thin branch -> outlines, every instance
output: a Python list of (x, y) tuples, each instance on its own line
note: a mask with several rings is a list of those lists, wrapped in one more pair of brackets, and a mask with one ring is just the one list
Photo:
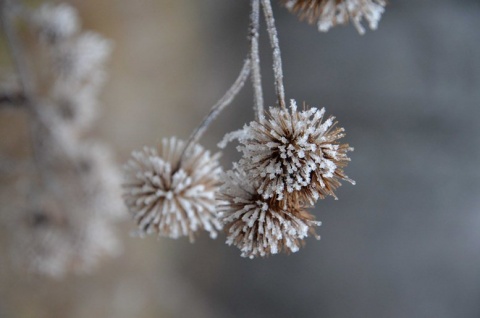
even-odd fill
[(190, 150), (198, 141), (209, 126), (212, 122), (220, 113), (224, 108), (230, 104), (239, 92), (244, 85), (251, 71), (251, 63), (250, 59), (246, 59), (240, 72), (237, 78), (233, 84), (225, 94), (218, 101), (211, 109), (209, 113), (206, 115), (201, 123), (193, 132), (190, 136), (188, 140), (180, 158), (179, 165), (182, 162), (185, 156)]
[[(42, 141), (49, 139), (55, 140), (55, 135), (52, 131), (51, 122), (47, 109), (43, 107), (39, 108), (39, 100), (36, 91), (33, 73), (29, 66), (29, 62), (24, 53), (24, 48), (17, 35), (13, 19), (17, 16), (19, 3), (9, 0), (0, 0), (0, 21), (1, 27), (6, 39), (6, 44), (16, 71), (20, 88), (19, 96), (23, 97), (23, 104), (28, 112), (28, 131), (32, 152), (32, 158), (41, 181), (47, 186), (51, 181), (44, 167), (45, 161), (48, 156), (48, 150)], [(70, 160), (67, 151), (57, 142), (52, 142), (52, 144), (59, 148), (66, 156)]]
[(17, 37), (15, 30), (12, 26), (13, 25), (12, 16), (8, 11), (9, 7), (14, 5), (8, 0), (0, 0), (0, 19), (2, 28), (5, 35), (8, 48), (15, 68), (18, 74), (19, 82), (26, 100), (28, 107), (32, 107), (32, 103), (31, 99), (33, 98), (35, 89), (32, 75), (29, 70), (27, 60), (24, 55), (24, 51), (22, 46)]
[(41, 155), (41, 149), (35, 141), (36, 137), (36, 133), (34, 127), (40, 116), (40, 112), (35, 108), (35, 90), (32, 75), (28, 67), (27, 60), (24, 55), (23, 47), (18, 38), (14, 27), (13, 26), (13, 8), (14, 4), (9, 0), (0, 0), (0, 24), (6, 39), (6, 43), (13, 63), (18, 76), (18, 80), (20, 85), (21, 93), (24, 99), (24, 104), (30, 115), (28, 117), (29, 123), (28, 127), (32, 150), (32, 156), (37, 167), (36, 171), (39, 173), (42, 181), (46, 181), (43, 170), (40, 165)]
[(0, 92), (0, 107), (5, 107), (16, 108), (20, 106), (24, 105), (25, 101), (26, 101), (25, 96), (20, 92), (16, 91), (14, 92)]
[(273, 69), (275, 80), (275, 87), (277, 95), (278, 103), (280, 107), (285, 107), (285, 94), (283, 80), (283, 71), (278, 37), (277, 30), (275, 26), (275, 22), (272, 8), (270, 0), (262, 0), (262, 5), (266, 23), (271, 45), (273, 50)]
[(251, 0), (250, 28), (250, 32), (249, 36), (250, 42), (250, 57), (252, 64), (251, 80), (252, 82), (254, 94), (254, 105), (255, 115), (258, 121), (263, 114), (264, 110), (263, 91), (262, 87), (260, 66), (259, 47), (259, 29), (260, 7), (260, 0)]

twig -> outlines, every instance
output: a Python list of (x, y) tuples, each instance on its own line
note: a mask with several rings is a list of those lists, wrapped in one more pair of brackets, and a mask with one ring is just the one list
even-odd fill
[(20, 106), (24, 104), (26, 100), (24, 95), (22, 94), (24, 93), (19, 92), (15, 91), (17, 92), (0, 92), (0, 107), (12, 107), (12, 108)]
[(22, 96), (23, 94), (25, 108), (29, 111), (30, 116), (28, 116), (29, 123), (28, 127), (32, 150), (32, 156), (37, 167), (36, 169), (40, 176), (42, 181), (45, 181), (45, 177), (43, 171), (40, 166), (40, 156), (41, 150), (39, 146), (35, 141), (36, 140), (34, 126), (38, 121), (40, 114), (35, 105), (35, 89), (32, 75), (27, 65), (27, 60), (23, 53), (24, 51), (22, 46), (13, 27), (12, 14), (8, 11), (14, 6), (9, 0), (0, 0), (0, 21), (3, 32), (5, 36), (8, 49), (17, 74)]
[(32, 75), (27, 65), (27, 60), (23, 53), (24, 51), (20, 42), (12, 25), (12, 17), (8, 12), (8, 6), (12, 5), (9, 0), (0, 0), (0, 15), (1, 25), (7, 41), (7, 45), (13, 62), (18, 75), (20, 85), (29, 108), (32, 108), (32, 99), (34, 96), (35, 89)]
[(251, 79), (253, 87), (254, 95), (254, 105), (255, 115), (258, 121), (263, 114), (264, 109), (263, 92), (261, 78), (260, 64), (259, 49), (259, 28), (260, 6), (260, 0), (251, 0), (250, 28), (250, 32), (249, 36), (250, 42), (250, 57), (252, 65)]
[(262, 0), (262, 5), (266, 23), (271, 45), (273, 50), (273, 69), (275, 80), (275, 87), (277, 95), (278, 103), (281, 108), (285, 107), (285, 96), (283, 80), (283, 72), (281, 56), (278, 37), (277, 30), (276, 30), (272, 7), (270, 1), (271, 0)]
[[(211, 123), (219, 114), (222, 110), (232, 102), (235, 97), (239, 92), (244, 85), (251, 71), (251, 62), (249, 58), (244, 61), (243, 66), (237, 78), (233, 84), (228, 90), (218, 101), (211, 109), (209, 113), (206, 115), (201, 123), (193, 132), (188, 139), (179, 161), (179, 166), (183, 160), (185, 156), (190, 150), (197, 142), (206, 130)], [(177, 169), (180, 167), (176, 167)]]
[[(29, 66), (29, 62), (24, 53), (25, 51), (21, 42), (20, 42), (15, 29), (13, 20), (17, 3), (15, 3), (10, 0), (0, 0), (0, 19), (1, 27), (5, 36), (7, 47), (16, 71), (20, 87), (19, 96), (23, 97), (23, 104), (28, 112), (28, 130), (32, 153), (32, 158), (41, 181), (47, 186), (51, 181), (44, 167), (45, 161), (48, 155), (48, 150), (41, 141), (52, 138), (55, 142), (55, 135), (52, 131), (48, 110), (44, 107), (40, 108), (33, 75)], [(59, 148), (66, 156), (70, 160), (68, 153), (58, 142), (50, 143)]]

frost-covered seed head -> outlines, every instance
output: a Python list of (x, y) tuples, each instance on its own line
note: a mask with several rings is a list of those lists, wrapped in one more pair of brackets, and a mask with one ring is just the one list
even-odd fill
[(274, 200), (267, 200), (257, 193), (255, 185), (248, 181), (247, 174), (235, 167), (223, 175), (223, 184), (220, 189), (217, 207), (220, 218), (224, 225), (227, 236), (227, 245), (236, 245), (241, 251), (241, 256), (250, 258), (267, 256), (271, 254), (276, 254), (283, 251), (288, 252), (294, 252), (298, 251), (306, 237), (311, 234), (320, 239), (315, 233), (315, 227), (322, 223), (314, 220), (314, 217), (304, 210), (293, 206), (286, 209)]
[(103, 72), (103, 66), (110, 55), (112, 48), (112, 42), (93, 32), (83, 32), (83, 33), (67, 42), (55, 48), (53, 52), (54, 69), (64, 80), (80, 82), (94, 78), (102, 78)]
[[(80, 193), (71, 191), (70, 183), (59, 183), (60, 179), (55, 180), (56, 187), (35, 188), (33, 193), (30, 184), (22, 185), (9, 195), (12, 200), (3, 208), (12, 213), (6, 219), (15, 226), (15, 231), (11, 235), (11, 253), (13, 261), (17, 267), (59, 278), (70, 272), (79, 273), (91, 272), (106, 257), (118, 255), (121, 250), (121, 245), (116, 237), (113, 223), (106, 217), (103, 210), (99, 211), (96, 203), (88, 199)], [(64, 178), (69, 176), (61, 175), (52, 176), (56, 178)]]
[(33, 25), (38, 31), (40, 39), (46, 43), (54, 43), (67, 38), (75, 34), (79, 28), (79, 21), (77, 13), (75, 9), (69, 5), (63, 3), (58, 5), (48, 4), (44, 4), (33, 12), (31, 21)]
[(124, 184), (124, 199), (126, 204), (137, 223), (141, 234), (157, 233), (161, 236), (176, 238), (188, 235), (192, 242), (195, 232), (202, 229), (210, 233), (210, 237), (215, 238), (222, 227), (216, 216), (215, 209), (215, 193), (218, 189), (219, 177), (221, 170), (218, 163), (219, 153), (213, 156), (200, 145), (195, 145), (190, 152), (185, 155), (184, 160), (180, 162), (181, 155), (186, 143), (182, 141), (172, 137), (163, 139), (159, 150), (145, 147), (142, 151), (133, 152), (132, 157), (125, 166), (126, 174), (126, 180)]
[(117, 166), (112, 153), (109, 148), (102, 144), (97, 142), (80, 143), (74, 147), (72, 154), (72, 159), (75, 165), (75, 169), (79, 172), (79, 179), (93, 207), (92, 211), (95, 215), (100, 216), (106, 220), (113, 219), (120, 219), (126, 217), (126, 210), (121, 198), (122, 189), (121, 191), (122, 175)]
[(335, 127), (334, 116), (322, 122), (325, 110), (313, 108), (297, 112), (296, 102), (292, 99), (290, 110), (279, 108), (270, 108), (267, 118), (252, 122), (244, 128), (245, 132), (245, 137), (238, 139), (241, 145), (237, 148), (244, 154), (239, 163), (242, 170), (246, 171), (250, 181), (258, 185), (258, 193), (262, 195), (263, 199), (274, 199), (278, 201), (282, 201), (284, 205), (313, 205), (319, 198), (323, 198), (327, 195), (335, 196), (333, 191), (340, 185), (339, 178), (354, 183), (343, 173), (343, 167), (351, 160), (346, 156), (347, 151), (354, 150), (346, 144), (339, 144), (337, 140), (344, 136), (344, 129)]
[(311, 24), (316, 23), (319, 30), (325, 32), (337, 24), (344, 24), (351, 20), (360, 34), (364, 34), (365, 30), (361, 23), (364, 17), (367, 21), (370, 29), (375, 30), (382, 15), (386, 4), (386, 0), (280, 0), (281, 3), (291, 11), (297, 13), (301, 19), (305, 19)]
[(79, 89), (77, 85), (70, 85), (70, 83), (61, 81), (56, 81), (52, 87), (50, 96), (53, 106), (54, 113), (58, 118), (58, 122), (62, 124), (73, 132), (80, 133), (87, 131), (95, 121), (99, 114), (99, 104), (96, 85), (90, 85), (84, 86)]

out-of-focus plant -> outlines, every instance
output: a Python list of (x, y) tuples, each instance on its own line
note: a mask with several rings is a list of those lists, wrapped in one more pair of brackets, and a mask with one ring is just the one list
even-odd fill
[[(65, 4), (45, 4), (36, 9), (31, 9), (16, 1), (0, 0), (1, 25), (7, 47), (14, 65), (16, 82), (10, 85), (4, 85), (0, 94), (1, 106), (13, 107), (27, 115), (30, 140), (30, 156), (24, 163), (15, 165), (10, 173), (15, 175), (14, 182), (22, 186), (16, 188), (17, 195), (6, 199), (4, 205), (12, 237), (11, 254), (16, 262), (34, 271), (54, 276), (61, 276), (69, 272), (83, 272), (91, 270), (103, 256), (116, 255), (120, 250), (120, 245), (114, 233), (114, 222), (123, 216), (124, 210), (120, 197), (121, 177), (108, 147), (92, 137), (86, 137), (92, 128), (99, 109), (99, 93), (106, 78), (104, 65), (110, 54), (112, 46), (110, 42), (96, 33), (82, 30), (77, 12), (73, 7)], [(18, 31), (24, 27), (28, 32), (20, 37)], [(27, 34), (30, 40), (27, 47)]]

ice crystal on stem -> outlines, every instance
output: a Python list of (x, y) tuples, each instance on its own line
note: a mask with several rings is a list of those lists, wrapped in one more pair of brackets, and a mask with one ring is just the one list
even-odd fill
[(321, 222), (315, 221), (313, 216), (303, 209), (295, 206), (284, 207), (274, 200), (266, 199), (259, 195), (254, 183), (250, 182), (245, 173), (237, 166), (223, 175), (223, 184), (220, 190), (218, 208), (220, 218), (224, 224), (227, 235), (227, 244), (237, 246), (241, 251), (241, 256), (253, 258), (258, 256), (262, 257), (281, 252), (294, 252), (298, 251), (306, 237), (311, 234), (320, 239), (315, 233), (315, 227), (321, 225)]
[(298, 14), (301, 19), (305, 19), (312, 24), (316, 23), (319, 30), (325, 32), (337, 24), (344, 24), (351, 20), (360, 34), (365, 34), (365, 29), (361, 24), (363, 19), (367, 20), (370, 29), (375, 30), (382, 15), (386, 4), (386, 0), (280, 0), (289, 10)]
[(347, 152), (353, 150), (348, 144), (339, 144), (337, 140), (344, 136), (344, 129), (335, 127), (334, 116), (323, 121), (325, 110), (314, 108), (298, 111), (296, 103), (292, 100), (289, 109), (271, 107), (267, 117), (259, 122), (253, 121), (244, 128), (246, 136), (238, 141), (242, 144), (238, 148), (243, 154), (240, 164), (247, 173), (249, 179), (258, 185), (258, 192), (265, 199), (272, 199), (283, 202), (283, 206), (293, 204), (312, 205), (320, 198), (330, 195), (335, 196), (334, 191), (340, 184), (339, 180), (345, 180), (354, 183), (343, 173), (343, 168), (350, 160), (347, 156)]
[(215, 213), (215, 193), (218, 189), (220, 168), (218, 163), (219, 153), (211, 156), (209, 152), (196, 143), (181, 161), (181, 157), (186, 143), (174, 137), (163, 139), (159, 150), (145, 147), (142, 151), (135, 151), (125, 167), (126, 173), (126, 180), (124, 184), (124, 196), (125, 202), (138, 225), (140, 232), (146, 234), (157, 233), (161, 236), (176, 238), (187, 236), (193, 241), (195, 232), (202, 229), (210, 233), (211, 238), (215, 238), (222, 227)]

